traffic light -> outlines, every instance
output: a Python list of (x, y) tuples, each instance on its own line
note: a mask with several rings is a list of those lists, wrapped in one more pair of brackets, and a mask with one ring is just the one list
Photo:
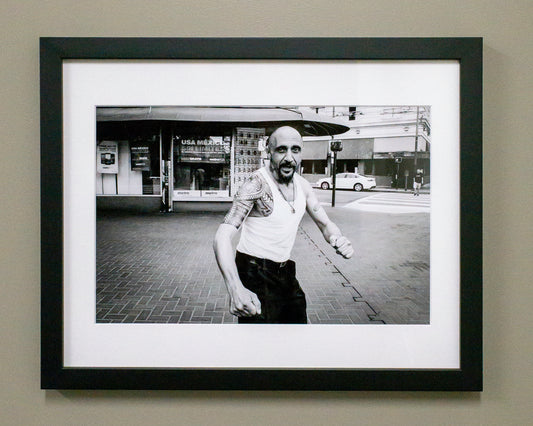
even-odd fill
[(343, 147), (342, 145), (342, 141), (332, 141), (330, 146), (331, 150), (331, 151), (335, 152), (342, 151)]

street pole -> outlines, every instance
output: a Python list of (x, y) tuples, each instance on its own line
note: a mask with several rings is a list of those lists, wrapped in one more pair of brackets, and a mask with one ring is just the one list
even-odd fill
[(414, 162), (414, 170), (413, 177), (417, 172), (417, 157), (418, 145), (419, 129), (418, 131), (419, 123), (419, 106), (417, 106), (417, 111), (415, 127), (415, 143)]
[(399, 187), (399, 178), (400, 180), (399, 173), (399, 160), (397, 160), (396, 163), (397, 167), (395, 179), (396, 181), (396, 188), (398, 191)]
[(330, 146), (330, 150), (333, 154), (333, 163), (332, 186), (332, 207), (335, 207), (335, 202), (336, 180), (336, 167), (337, 153), (338, 151), (342, 151), (343, 147), (342, 146), (342, 141), (331, 141)]
[(332, 207), (335, 207), (335, 201), (336, 181), (336, 167), (337, 151), (333, 151), (333, 167), (332, 186), (332, 203), (331, 201)]

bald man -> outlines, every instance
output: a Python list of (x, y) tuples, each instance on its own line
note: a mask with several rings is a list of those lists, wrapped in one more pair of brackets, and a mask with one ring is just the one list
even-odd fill
[[(270, 162), (268, 167), (263, 167), (252, 174), (235, 195), (232, 207), (217, 231), (214, 242), (215, 255), (230, 297), (230, 313), (238, 317), (238, 323), (275, 323), (296, 324), (307, 323), (305, 295), (296, 278), (294, 262), (289, 259), (299, 224), (306, 210), (317, 225), (325, 238), (342, 257), (349, 258), (353, 255), (353, 249), (350, 242), (329, 218), (315, 196), (309, 183), (297, 173), (301, 164), (302, 138), (298, 131), (292, 127), (284, 126), (274, 131), (268, 141), (267, 150)], [(242, 227), (240, 239), (234, 257), (231, 240)]]

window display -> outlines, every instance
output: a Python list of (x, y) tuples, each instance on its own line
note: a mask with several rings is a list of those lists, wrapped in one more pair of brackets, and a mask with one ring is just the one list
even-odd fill
[(229, 197), (230, 158), (231, 138), (227, 136), (185, 137), (175, 136), (174, 141), (174, 197), (177, 199), (185, 197)]

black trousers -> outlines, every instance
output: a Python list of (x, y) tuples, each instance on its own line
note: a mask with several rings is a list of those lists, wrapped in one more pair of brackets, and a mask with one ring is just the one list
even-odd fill
[(306, 304), (305, 294), (301, 288), (295, 276), (295, 263), (291, 260), (281, 263), (274, 262), (267, 259), (262, 259), (236, 252), (236, 262), (239, 276), (244, 286), (257, 295), (261, 303), (261, 314), (251, 317), (239, 317), (238, 323), (303, 324), (307, 323)]

